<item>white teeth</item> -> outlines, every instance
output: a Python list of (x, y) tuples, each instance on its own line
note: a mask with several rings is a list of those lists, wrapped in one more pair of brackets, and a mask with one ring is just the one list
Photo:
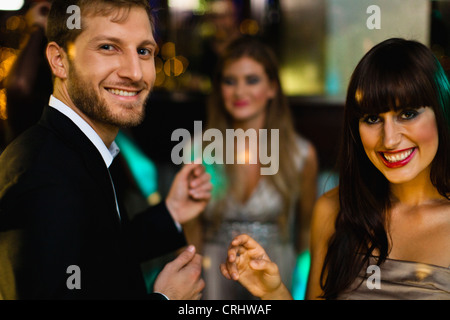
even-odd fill
[(414, 148), (413, 148), (406, 151), (394, 154), (383, 153), (384, 158), (388, 161), (392, 163), (392, 162), (396, 162), (401, 161), (409, 157), (414, 150)]
[(137, 92), (132, 92), (123, 90), (113, 89), (106, 89), (110, 92), (116, 95), (125, 96), (133, 96), (137, 95)]

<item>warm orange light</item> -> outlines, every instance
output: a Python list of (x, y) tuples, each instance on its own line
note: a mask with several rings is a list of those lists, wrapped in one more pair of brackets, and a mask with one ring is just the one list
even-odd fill
[(161, 48), (161, 55), (164, 60), (168, 60), (174, 57), (175, 57), (175, 44), (172, 42), (168, 42), (164, 44), (163, 45)]
[[(17, 57), (17, 54), (15, 50), (10, 48), (0, 48), (0, 81), (6, 78)], [(7, 119), (6, 98), (6, 89), (0, 89), (0, 119), (5, 120)]]
[(180, 60), (176, 58), (172, 58), (172, 59), (167, 60), (164, 65), (164, 71), (167, 76), (174, 76), (176, 77), (180, 75), (183, 71), (183, 64)]
[(3, 89), (1, 90), (0, 91), (0, 119), (2, 120), (6, 120), (7, 118), (6, 101), (6, 91), (7, 90)]
[(259, 31), (259, 26), (257, 21), (250, 19), (245, 19), (240, 25), (240, 29), (241, 33), (251, 35), (256, 35)]
[(180, 55), (179, 54), (176, 58), (181, 62), (183, 66), (183, 70), (182, 73), (186, 72), (187, 68), (189, 65), (189, 60), (185, 57)]
[(163, 67), (163, 62), (160, 57), (155, 57), (155, 71), (156, 73), (160, 73), (162, 71)]
[(164, 72), (158, 72), (156, 75), (155, 81), (154, 85), (157, 87), (158, 87), (162, 86), (164, 82), (166, 77)]
[(76, 56), (76, 48), (73, 42), (69, 42), (67, 46), (68, 48), (68, 57), (71, 61), (75, 61), (74, 60)]
[(10, 16), (6, 21), (6, 28), (11, 31), (17, 30), (21, 25), (21, 19), (17, 16)]
[(355, 100), (356, 100), (358, 104), (360, 104), (363, 98), (363, 94), (362, 90), (358, 89), (357, 89), (355, 93)]

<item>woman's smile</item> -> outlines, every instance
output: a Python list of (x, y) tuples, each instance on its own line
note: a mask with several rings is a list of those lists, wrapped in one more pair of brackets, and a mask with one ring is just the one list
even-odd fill
[(389, 168), (395, 168), (402, 167), (408, 164), (412, 159), (416, 153), (417, 148), (414, 147), (412, 148), (396, 151), (379, 152), (380, 157), (385, 165)]

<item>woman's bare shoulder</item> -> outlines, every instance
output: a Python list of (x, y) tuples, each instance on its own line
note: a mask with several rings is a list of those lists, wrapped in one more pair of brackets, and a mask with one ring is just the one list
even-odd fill
[(308, 299), (316, 299), (323, 294), (320, 282), (321, 275), (326, 254), (327, 254), (329, 241), (335, 231), (335, 223), (337, 215), (339, 211), (339, 192), (337, 188), (335, 188), (323, 194), (317, 201), (314, 207), (311, 228), (311, 239), (310, 243), (311, 257), (311, 268), (308, 286)]
[(324, 193), (317, 201), (315, 209), (315, 213), (321, 217), (319, 218), (330, 219), (336, 220), (335, 219), (339, 211), (340, 206), (339, 199), (339, 191), (338, 186)]
[(313, 241), (319, 241), (322, 245), (328, 242), (328, 240), (335, 231), (335, 223), (339, 210), (339, 191), (337, 187), (325, 193), (318, 199), (316, 203), (313, 211), (312, 224)]

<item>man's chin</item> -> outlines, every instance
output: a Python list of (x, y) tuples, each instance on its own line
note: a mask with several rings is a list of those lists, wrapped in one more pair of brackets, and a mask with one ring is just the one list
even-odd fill
[(119, 122), (118, 125), (119, 128), (131, 128), (135, 127), (139, 125), (143, 122), (143, 118), (141, 119), (142, 118), (135, 120), (123, 121)]
[(143, 108), (141, 112), (137, 112), (134, 110), (125, 113), (124, 115), (122, 111), (122, 113), (116, 116), (111, 119), (116, 125), (117, 126), (121, 128), (127, 128), (134, 127), (140, 125), (143, 121), (145, 117), (145, 112)]

